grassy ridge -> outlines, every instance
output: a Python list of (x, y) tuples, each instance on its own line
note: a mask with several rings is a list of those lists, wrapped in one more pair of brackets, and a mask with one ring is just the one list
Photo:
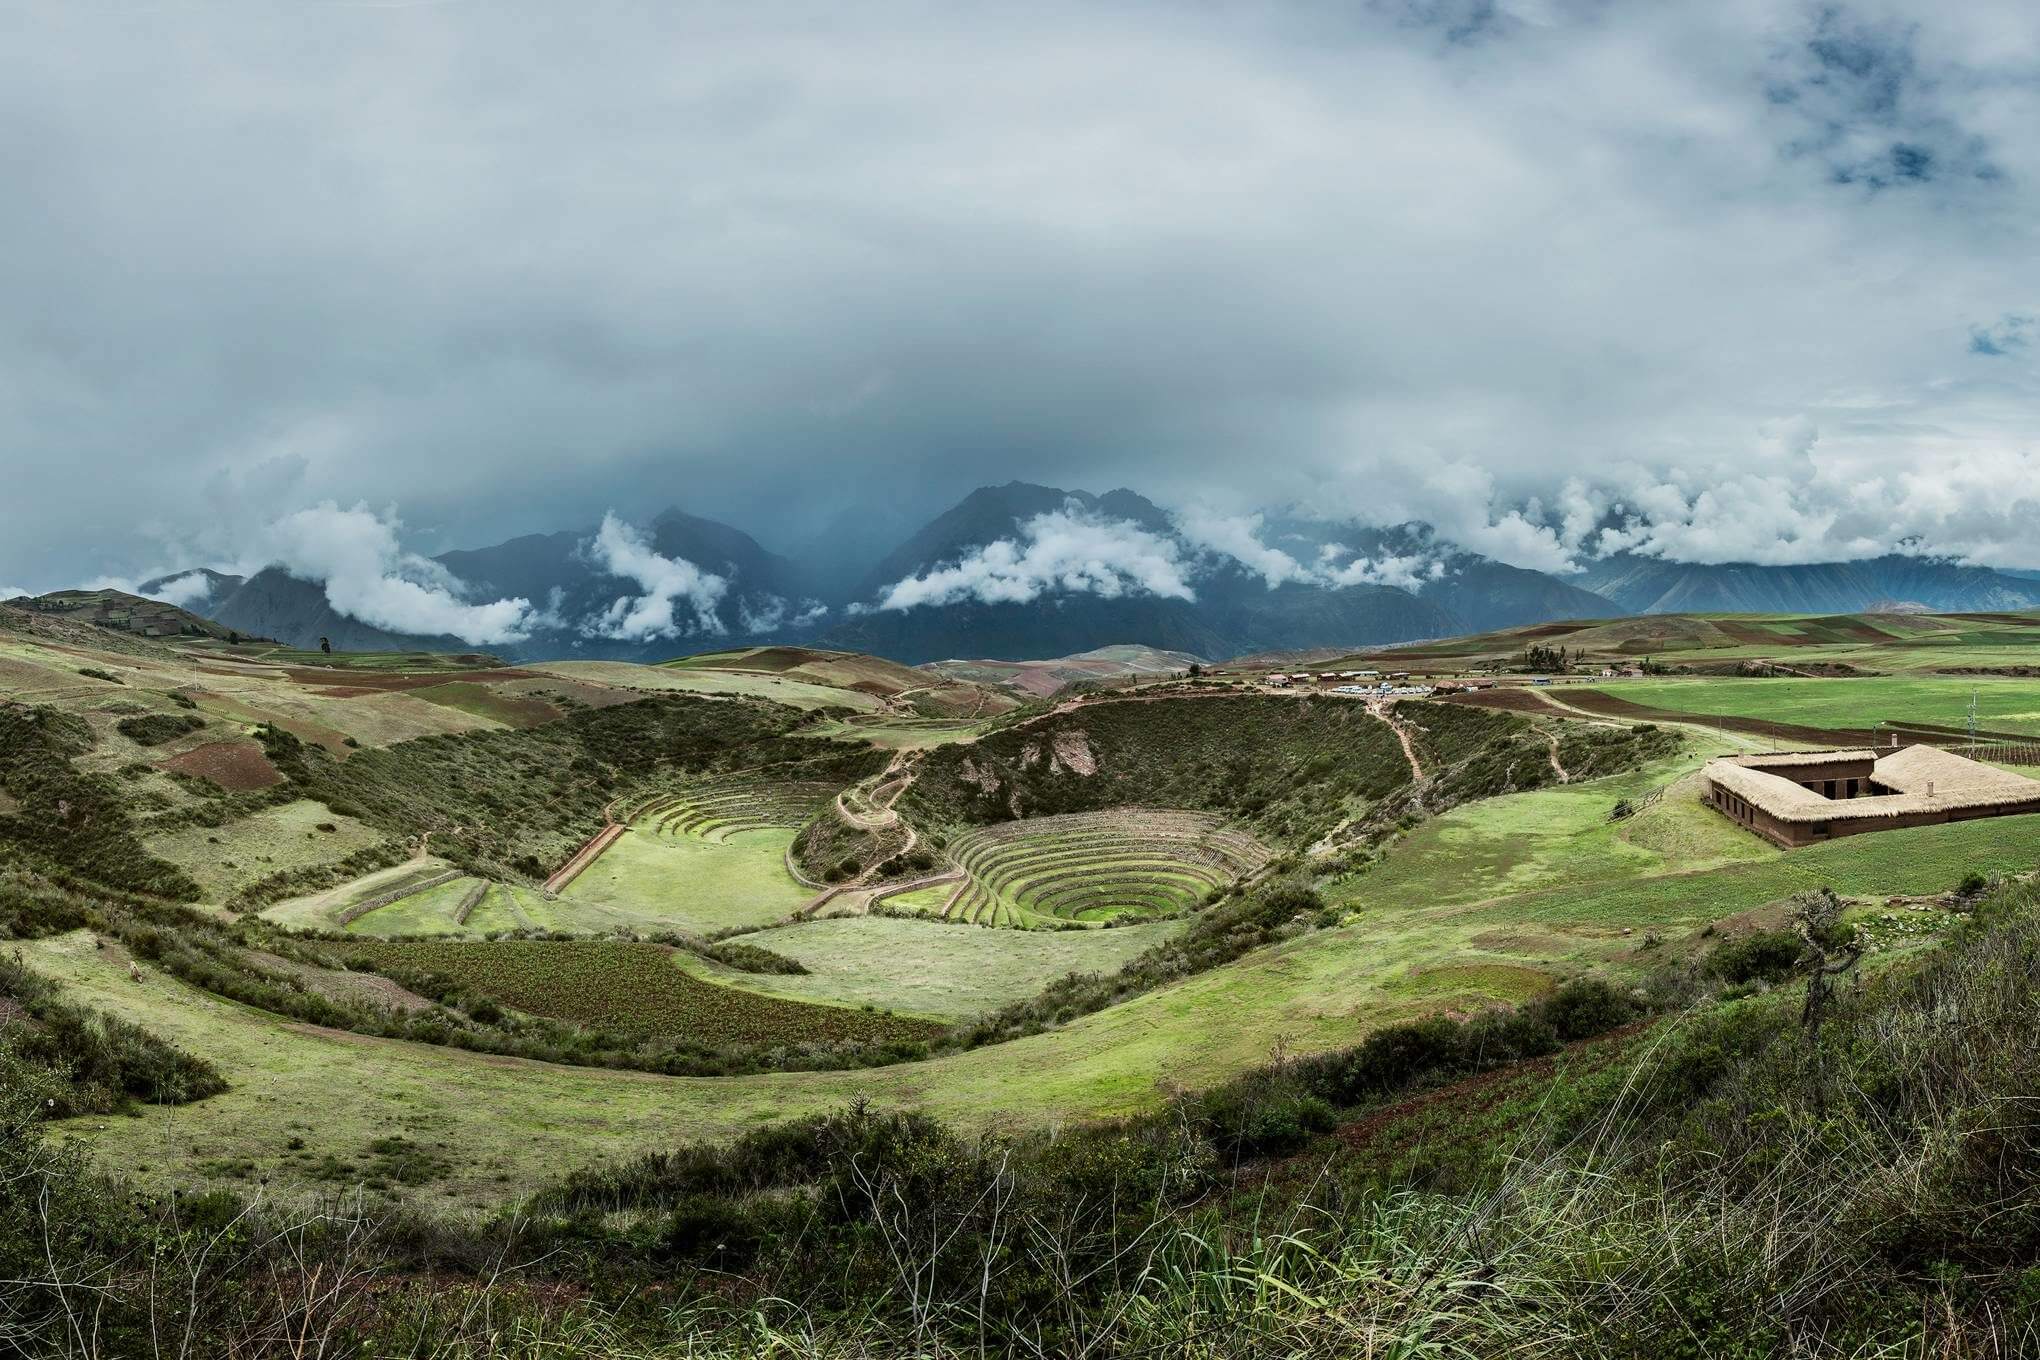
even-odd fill
[[(1209, 810), (1242, 820), (1281, 840), (1309, 839), (1362, 805), (1407, 784), (1410, 771), (1394, 732), (1355, 703), (1243, 696), (1176, 700), (1103, 702), (930, 752), (906, 798), (907, 810), (930, 824), (982, 824), (1014, 818), (1137, 806)], [(1470, 712), (1453, 726), (1503, 732), (1511, 723), (1504, 715)], [(1060, 749), (1087, 752), (1096, 773), (1086, 774), (1054, 754)]]

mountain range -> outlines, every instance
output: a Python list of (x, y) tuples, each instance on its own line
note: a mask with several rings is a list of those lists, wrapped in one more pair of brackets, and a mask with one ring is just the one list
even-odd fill
[(533, 604), (523, 638), (479, 644), (444, 633), (415, 632), (335, 608), (326, 585), (273, 564), (250, 575), (176, 573), (141, 585), (239, 633), (313, 647), (323, 637), (342, 650), (489, 650), (513, 660), (566, 657), (650, 659), (737, 643), (799, 641), (918, 663), (953, 658), (1031, 659), (1129, 643), (1216, 659), (1254, 652), (1386, 644), (1556, 620), (1670, 612), (1840, 612), (1922, 606), (1941, 611), (1995, 611), (2040, 607), (2040, 578), (1897, 554), (1862, 561), (1812, 565), (1690, 564), (1619, 553), (1565, 577), (1504, 564), (1457, 547), (1421, 523), (1381, 527), (1294, 518), (1255, 522), (1255, 552), (1226, 547), (1124, 488), (1099, 495), (1016, 482), (977, 490), (917, 529), (865, 514), (783, 557), (736, 527), (672, 509), (642, 526), (577, 527), (439, 555), (431, 566), (472, 602), (518, 597)]

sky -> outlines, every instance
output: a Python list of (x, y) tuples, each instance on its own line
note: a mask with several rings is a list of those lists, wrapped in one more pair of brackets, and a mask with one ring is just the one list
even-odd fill
[[(1565, 3), (1560, 0), (1381, 0), (1373, 4), (606, 3), (31, 1), (0, 8), (0, 594), (195, 566), (342, 562), (442, 593), (422, 555), (580, 526), (682, 618), (717, 589), (707, 565), (644, 562), (633, 524), (672, 504), (795, 549), (841, 512), (885, 505), (920, 518), (985, 482), (1138, 489), (1253, 561), (1256, 512), (1392, 523), (1419, 517), (1476, 552), (1559, 573), (1619, 548), (1692, 561), (1830, 561), (1902, 547), (1992, 565), (2040, 568), (2040, 15), (2027, 3)], [(1048, 552), (1025, 540), (986, 570), (1006, 580)], [(940, 577), (902, 584), (916, 600), (955, 591)]]

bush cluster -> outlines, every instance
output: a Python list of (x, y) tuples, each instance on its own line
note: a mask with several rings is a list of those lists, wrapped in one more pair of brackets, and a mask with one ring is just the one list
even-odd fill
[(151, 714), (121, 719), (116, 725), (118, 732), (141, 746), (156, 746), (201, 729), (206, 725), (204, 718), (191, 714)]
[(18, 952), (0, 959), (0, 1001), (12, 1003), (13, 1017), (0, 1017), (0, 1054), (56, 1077), (44, 1111), (51, 1117), (124, 1112), (136, 1103), (183, 1104), (223, 1092), (228, 1086), (219, 1071), (205, 1060), (189, 1055), (132, 1022), (62, 1001), (57, 986), (28, 969)]

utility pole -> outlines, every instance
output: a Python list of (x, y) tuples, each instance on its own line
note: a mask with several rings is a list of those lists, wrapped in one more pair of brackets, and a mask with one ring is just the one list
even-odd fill
[(1979, 735), (1978, 700), (1978, 690), (1973, 686), (1967, 714), (1968, 755), (1973, 759), (1976, 755)]

